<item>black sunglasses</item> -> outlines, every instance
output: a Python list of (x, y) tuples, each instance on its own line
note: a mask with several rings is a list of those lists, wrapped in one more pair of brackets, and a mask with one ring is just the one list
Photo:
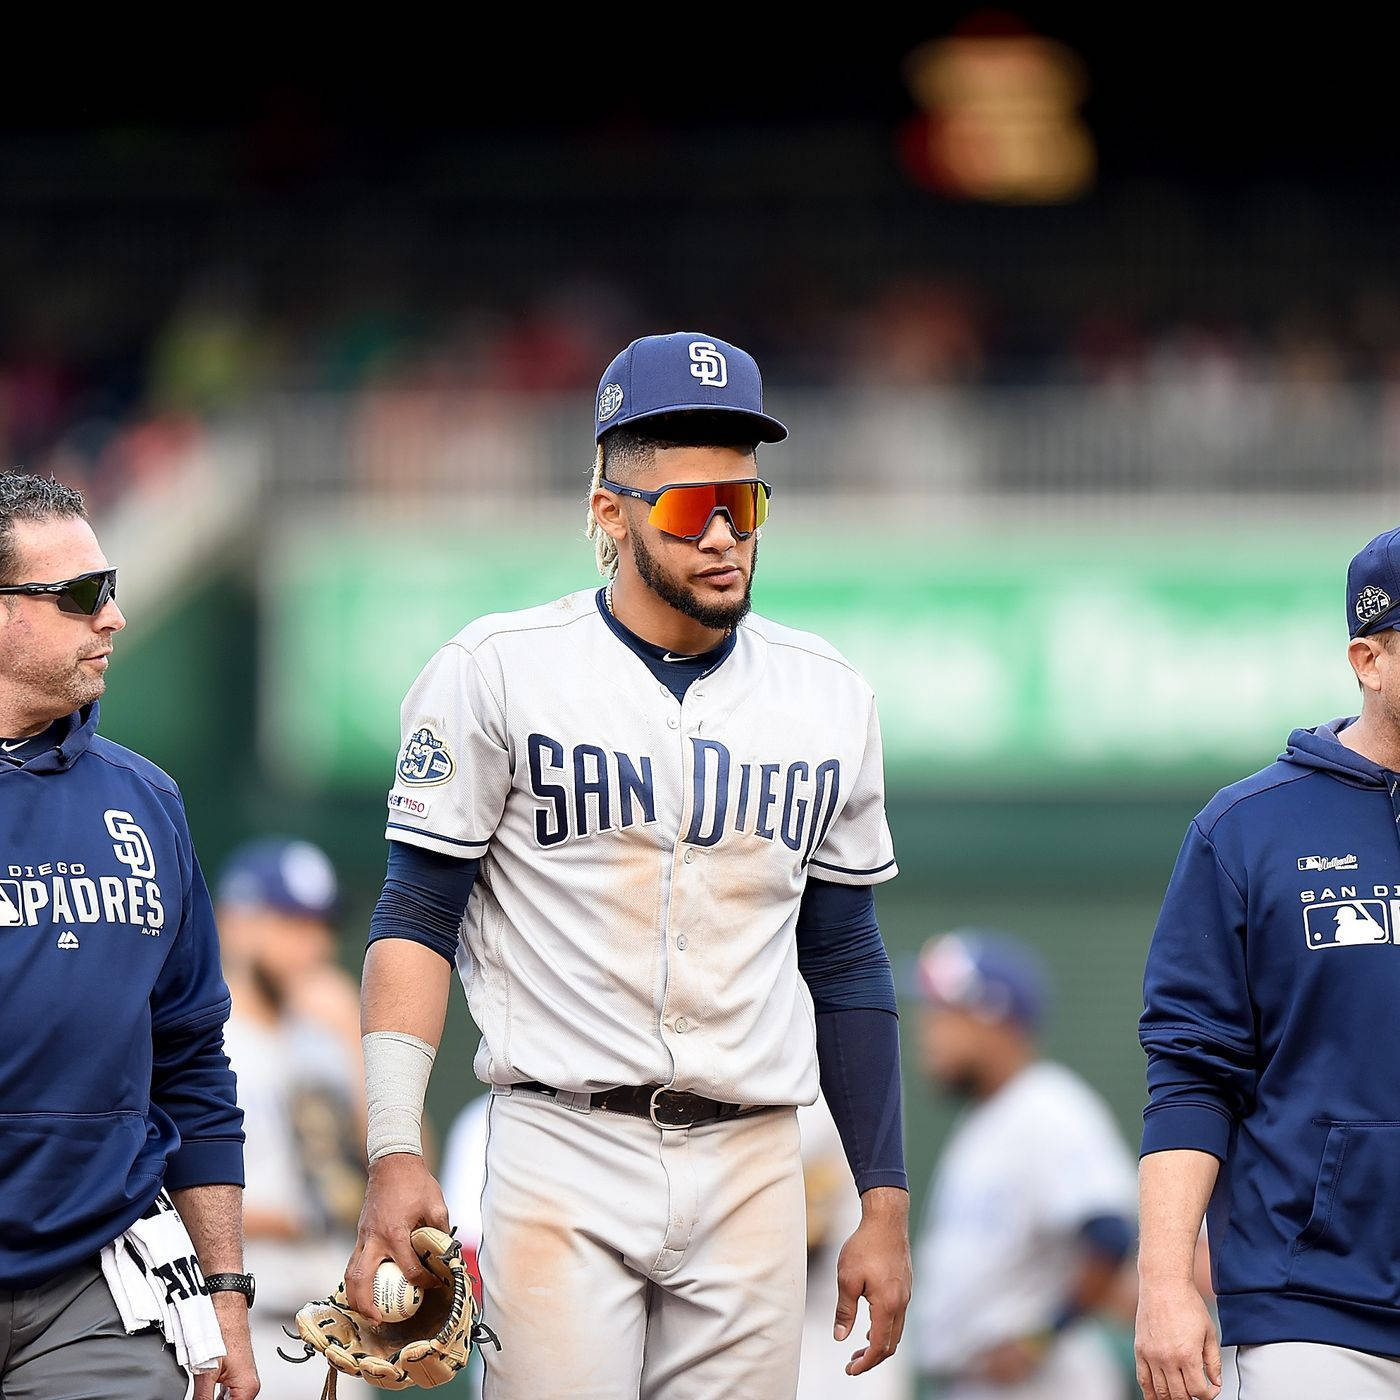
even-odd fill
[(110, 568), (83, 574), (73, 578), (49, 583), (32, 582), (0, 587), (0, 594), (53, 595), (61, 612), (77, 615), (95, 616), (116, 594), (116, 568)]

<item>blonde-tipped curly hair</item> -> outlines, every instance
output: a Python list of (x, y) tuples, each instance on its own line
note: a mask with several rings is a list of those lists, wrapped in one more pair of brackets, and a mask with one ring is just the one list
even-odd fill
[(597, 491), (604, 472), (604, 448), (599, 442), (590, 481), (589, 497), (586, 506), (586, 538), (594, 543), (597, 567), (604, 579), (611, 580), (616, 576), (618, 565), (618, 551), (616, 541), (601, 528), (592, 506), (592, 495)]

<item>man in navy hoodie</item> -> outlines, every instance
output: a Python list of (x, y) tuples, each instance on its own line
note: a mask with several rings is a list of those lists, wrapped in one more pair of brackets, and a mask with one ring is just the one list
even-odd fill
[[(1363, 1400), (1400, 1393), (1400, 935), (1400, 528), (1378, 536), (1353, 559), (1348, 576), (1349, 659), (1362, 690), (1361, 716), (1294, 732), (1279, 762), (1219, 793), (1191, 823), (1165, 899), (1147, 962), (1141, 1040), (1147, 1053), (1149, 1094), (1142, 1148), (1138, 1379), (1148, 1397), (1217, 1396), (1224, 1381), (1232, 1395), (1280, 1400)], [(1220, 1350), (1204, 1305), (1191, 1282), (1191, 1259), (1204, 1212), (1207, 1222), (1222, 1342), (1236, 1347), (1237, 1376), (1222, 1373)]]
[(217, 1382), (232, 1400), (252, 1400), (259, 1388), (248, 1337), (249, 1279), (241, 1273), (242, 1120), (221, 1038), (229, 1009), (212, 913), (177, 788), (161, 769), (95, 734), (113, 637), (126, 623), (114, 599), (115, 576), (87, 522), (80, 494), (51, 480), (0, 472), (0, 1081), (0, 1393), (9, 1399), (163, 1400), (186, 1395), (190, 1379), (175, 1357), (177, 1345), (191, 1358), (197, 1400), (212, 1398)]

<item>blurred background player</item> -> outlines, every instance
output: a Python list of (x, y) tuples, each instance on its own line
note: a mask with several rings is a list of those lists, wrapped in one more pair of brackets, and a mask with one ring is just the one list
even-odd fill
[(1111, 1302), (1133, 1241), (1135, 1185), (1132, 1159), (1101, 1097), (1068, 1068), (1040, 1058), (1036, 1040), (1048, 999), (1047, 975), (1035, 953), (1013, 938), (968, 929), (931, 940), (918, 956), (917, 979), (924, 1005), (920, 1028), (921, 1066), (931, 1083), (972, 1101), (941, 1155), (916, 1248), (916, 1288), (911, 1309), (912, 1340), (922, 1373), (940, 1400), (1123, 1400), (1125, 1371), (1090, 1316)]
[(824, 1097), (819, 1097), (814, 1104), (798, 1108), (798, 1120), (807, 1211), (807, 1288), (797, 1400), (903, 1400), (912, 1393), (908, 1346), (903, 1347), (872, 1372), (866, 1373), (856, 1394), (843, 1370), (850, 1351), (849, 1343), (834, 1341), (831, 1322), (837, 1305), (837, 1264), (841, 1246), (860, 1222), (860, 1200), (834, 1119)]
[[(309, 842), (271, 836), (243, 845), (226, 862), (217, 889), (217, 918), (225, 972), (233, 1004), (225, 1041), (245, 1108), (248, 1159), (256, 1164), (247, 1187), (244, 1228), (248, 1266), (259, 1279), (258, 1305), (251, 1322), (264, 1395), (272, 1400), (305, 1395), (309, 1381), (278, 1358), (275, 1347), (290, 1345), (281, 1329), (308, 1298), (322, 1296), (339, 1277), (363, 1196), (365, 1168), (362, 1152), (364, 1113), (358, 1030), (358, 991), (352, 978), (336, 965), (334, 921), (338, 907), (338, 881), (327, 855)], [(370, 1395), (362, 1383), (341, 1378), (343, 1392)]]
[[(455, 1234), (461, 1245), (463, 1261), (474, 1279), (477, 1302), (482, 1302), (478, 1258), (482, 1235), (481, 1199), (486, 1171), (487, 1115), (491, 1096), (486, 1092), (469, 1101), (450, 1126), (443, 1149), (440, 1183)], [(451, 1388), (451, 1395), (481, 1396), (485, 1369), (480, 1351), (473, 1349), (467, 1369)]]

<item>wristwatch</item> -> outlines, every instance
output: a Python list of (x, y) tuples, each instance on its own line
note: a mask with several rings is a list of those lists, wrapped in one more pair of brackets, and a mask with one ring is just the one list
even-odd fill
[(255, 1293), (255, 1280), (253, 1275), (247, 1273), (223, 1272), (205, 1275), (205, 1281), (208, 1292), (212, 1293), (229, 1291), (241, 1293), (245, 1298), (250, 1309), (253, 1305)]

